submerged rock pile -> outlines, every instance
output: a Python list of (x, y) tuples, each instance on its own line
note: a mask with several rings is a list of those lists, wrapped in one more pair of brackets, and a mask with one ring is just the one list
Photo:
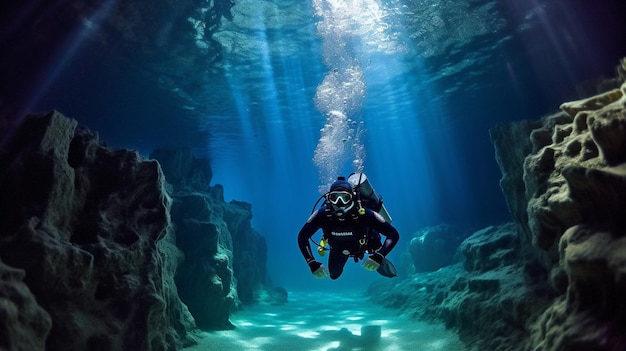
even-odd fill
[(501, 184), (514, 223), (479, 230), (461, 244), (463, 262), (432, 272), (413, 275), (402, 281), (373, 286), (370, 291), (391, 307), (399, 308), (415, 318), (445, 322), (447, 326), (456, 328), (469, 347), (478, 350), (626, 350), (626, 305), (623, 298), (626, 294), (626, 135), (626, 59), (619, 68), (621, 87), (583, 100), (562, 104), (560, 112), (537, 121), (527, 121), (498, 126), (489, 131), (496, 150), (496, 157), (503, 174)]

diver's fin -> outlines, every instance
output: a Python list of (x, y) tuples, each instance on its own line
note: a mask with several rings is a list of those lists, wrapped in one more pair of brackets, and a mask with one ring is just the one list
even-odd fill
[(388, 259), (384, 258), (377, 270), (378, 273), (386, 277), (392, 278), (397, 276), (397, 271), (394, 265)]

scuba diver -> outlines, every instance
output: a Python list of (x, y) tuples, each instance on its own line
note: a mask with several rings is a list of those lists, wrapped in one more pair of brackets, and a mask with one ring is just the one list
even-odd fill
[[(390, 224), (391, 219), (383, 205), (381, 197), (374, 191), (366, 177), (363, 173), (353, 173), (347, 181), (344, 177), (339, 177), (330, 187), (329, 191), (317, 200), (325, 199), (321, 207), (313, 212), (298, 234), (298, 242), (299, 248), (312, 273), (316, 278), (321, 279), (329, 275), (332, 280), (337, 279), (342, 273), (347, 260), (352, 257), (356, 263), (367, 254), (369, 255), (363, 265), (367, 270), (376, 271), (384, 276), (393, 277), (397, 275), (395, 267), (385, 257), (394, 247), (399, 239), (399, 234), (396, 228)], [(328, 264), (328, 269), (314, 258), (309, 240), (313, 241), (318, 247), (318, 254), (324, 257), (325, 251), (329, 251)], [(323, 235), (319, 244), (312, 240), (312, 236), (321, 228)], [(386, 237), (383, 244), (380, 233)]]

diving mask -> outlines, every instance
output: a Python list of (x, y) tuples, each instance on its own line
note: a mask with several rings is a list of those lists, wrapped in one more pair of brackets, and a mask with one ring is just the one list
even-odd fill
[(339, 207), (344, 207), (350, 203), (352, 202), (353, 195), (349, 192), (345, 191), (333, 191), (328, 194), (328, 201), (333, 205), (335, 205)]

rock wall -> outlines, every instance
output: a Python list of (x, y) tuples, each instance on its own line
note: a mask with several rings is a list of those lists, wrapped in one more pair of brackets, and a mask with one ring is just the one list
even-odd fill
[(533, 122), (521, 122), (498, 126), (490, 131), (496, 150), (496, 158), (503, 174), (501, 183), (514, 223), (479, 230), (461, 244), (463, 262), (433, 272), (416, 274), (397, 282), (386, 282), (372, 286), (369, 291), (376, 299), (412, 317), (434, 321), (443, 321), (449, 327), (456, 329), (471, 350), (612, 350), (626, 350), (626, 246), (626, 97), (626, 59), (617, 70), (621, 87), (583, 100), (563, 104), (560, 112)]
[[(623, 298), (626, 292), (626, 184), (626, 83), (619, 88), (587, 99), (563, 104), (561, 108), (564, 112), (549, 118), (549, 126), (554, 121), (550, 138), (538, 138), (534, 143), (534, 151), (525, 161), (525, 181), (530, 198), (528, 205), (530, 234), (534, 246), (543, 251), (544, 263), (549, 275), (549, 284), (562, 293), (540, 317), (530, 325), (531, 335), (528, 346), (535, 348), (566, 350), (592, 349), (597, 350), (626, 350), (626, 304)], [(626, 71), (626, 59), (621, 65), (621, 72)]]
[(230, 313), (236, 309), (240, 303), (237, 293), (237, 285), (233, 270), (232, 237), (223, 218), (223, 207), (216, 202), (212, 197), (205, 194), (191, 193), (179, 193), (174, 196), (175, 200), (172, 210), (172, 217), (176, 224), (176, 242), (183, 252), (185, 257), (176, 276), (176, 281), (182, 301), (188, 306), (199, 327), (205, 329), (232, 329), (229, 319)]
[(0, 261), (0, 299), (3, 303), (0, 307), (0, 314), (2, 317), (0, 321), (0, 350), (44, 350), (46, 339), (50, 331), (52, 322), (50, 315), (38, 304), (30, 290), (23, 280), (25, 274), (24, 270), (10, 267)]
[(0, 348), (11, 350), (175, 350), (195, 342), (196, 327), (213, 330), (232, 328), (229, 317), (240, 305), (255, 302), (286, 303), (286, 292), (278, 288), (266, 290), (266, 240), (251, 227), (251, 206), (243, 202), (224, 203), (222, 186), (209, 186), (212, 174), (208, 159), (195, 159), (189, 150), (157, 151), (152, 155), (162, 160), (169, 182), (165, 178), (158, 161), (142, 159), (135, 151), (108, 148), (100, 143), (96, 134), (56, 111), (48, 114), (28, 117), (12, 135), (8, 129), (1, 130), (7, 141), (0, 151), (0, 231), (0, 296), (6, 303), (0, 305)]
[[(518, 188), (505, 190), (506, 199), (517, 199), (510, 212), (527, 213), (526, 222), (522, 216), (514, 216), (522, 229), (520, 236), (525, 248), (532, 252), (545, 276), (544, 283), (556, 295), (547, 308), (536, 312), (541, 314), (524, 325), (530, 336), (526, 341), (526, 349), (575, 350), (582, 349), (605, 350), (626, 350), (626, 321), (622, 316), (626, 311), (621, 297), (626, 290), (624, 278), (626, 257), (625, 220), (623, 215), (626, 202), (626, 84), (620, 87), (586, 99), (562, 104), (560, 112), (543, 118), (538, 126), (528, 133), (531, 149), (523, 163), (523, 181)], [(495, 138), (496, 151), (515, 149), (508, 140)], [(626, 64), (624, 60), (618, 70), (618, 81), (624, 82)], [(516, 174), (519, 180), (520, 171), (500, 164), (504, 174)], [(500, 128), (518, 131), (523, 122)]]
[(254, 290), (265, 289), (266, 277), (266, 255), (267, 249), (264, 237), (253, 229), (250, 221), (252, 217), (251, 204), (237, 201), (224, 202), (222, 185), (209, 186), (212, 173), (208, 160), (193, 157), (190, 149), (177, 149), (173, 150), (155, 150), (150, 157), (158, 160), (162, 165), (171, 188), (169, 191), (173, 200), (172, 211), (172, 220), (176, 228), (176, 241), (185, 256), (176, 276), (176, 281), (182, 301), (188, 306), (199, 327), (205, 329), (233, 329), (229, 319), (231, 312), (239, 308), (241, 304), (250, 304), (256, 301), (255, 297), (261, 293)]
[(164, 189), (163, 175), (157, 162), (144, 160), (135, 151), (110, 149), (100, 144), (96, 135), (56, 111), (47, 114), (28, 118), (2, 148), (0, 155), (0, 211), (3, 219), (0, 223), (0, 295), (7, 299), (0, 307), (0, 348), (14, 350), (175, 350), (192, 341), (189, 331), (195, 328), (194, 322), (186, 307), (179, 299), (174, 281), (174, 273), (182, 255), (173, 243), (169, 210), (171, 202)]

